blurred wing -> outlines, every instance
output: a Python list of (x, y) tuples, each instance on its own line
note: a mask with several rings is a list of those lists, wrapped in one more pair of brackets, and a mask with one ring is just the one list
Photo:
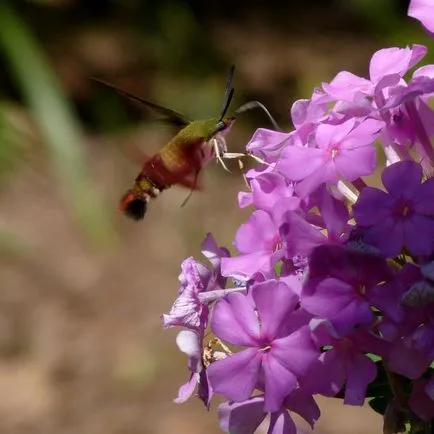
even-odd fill
[(149, 101), (145, 100), (126, 91), (120, 89), (116, 87), (109, 83), (97, 78), (93, 78), (91, 79), (101, 84), (114, 90), (119, 94), (131, 100), (139, 103), (154, 111), (164, 118), (162, 119), (173, 125), (183, 128), (190, 123), (184, 116), (177, 112), (168, 108), (159, 105)]

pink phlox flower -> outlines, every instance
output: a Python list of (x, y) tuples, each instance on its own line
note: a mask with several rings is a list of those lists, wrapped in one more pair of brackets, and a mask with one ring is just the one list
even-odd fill
[(355, 119), (350, 119), (340, 124), (322, 124), (317, 127), (315, 137), (316, 147), (289, 146), (285, 147), (277, 164), (276, 169), (291, 181), (299, 181), (296, 185), (296, 192), (299, 197), (303, 198), (310, 194), (323, 183), (336, 184), (340, 180), (352, 181), (362, 176), (371, 174), (376, 166), (376, 153), (374, 142), (384, 126), (383, 122), (373, 119), (367, 119), (357, 123)]
[(270, 414), (263, 410), (264, 408), (264, 395), (259, 395), (251, 398), (243, 402), (229, 402), (218, 405), (218, 413), (221, 431), (228, 433), (247, 434), (253, 434), (259, 426), (264, 420), (268, 414), (270, 415), (270, 421), (268, 431), (269, 434), (300, 434), (299, 430), (289, 414), (289, 411), (297, 413), (313, 428), (315, 421), (319, 419), (320, 411), (312, 396), (305, 393), (298, 388), (292, 391), (285, 399), (280, 409)]
[(220, 393), (230, 400), (238, 402), (248, 400), (259, 383), (264, 385), (264, 412), (279, 411), (287, 395), (296, 388), (298, 377), (304, 375), (310, 365), (318, 356), (318, 352), (313, 343), (310, 328), (306, 325), (300, 327), (298, 315), (295, 319), (296, 328), (291, 327), (292, 317), (297, 308), (298, 297), (285, 283), (271, 280), (254, 285), (251, 289), (251, 295), (236, 293), (221, 300), (215, 305), (211, 321), (211, 329), (218, 338), (231, 344), (248, 348), (210, 364), (207, 370), (209, 380), (215, 393)]
[(382, 180), (387, 192), (371, 187), (363, 189), (353, 210), (358, 227), (364, 230), (364, 241), (378, 248), (385, 257), (393, 257), (399, 254), (405, 246), (414, 255), (428, 255), (433, 252), (434, 242), (434, 179), (430, 179), (422, 183), (422, 169), (420, 165), (412, 161), (402, 161), (385, 168), (382, 174)]

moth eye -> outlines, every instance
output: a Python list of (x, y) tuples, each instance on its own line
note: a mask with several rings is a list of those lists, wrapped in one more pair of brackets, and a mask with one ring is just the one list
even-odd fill
[(216, 129), (219, 131), (221, 131), (225, 129), (227, 125), (226, 124), (223, 120), (219, 121), (218, 121), (216, 125)]

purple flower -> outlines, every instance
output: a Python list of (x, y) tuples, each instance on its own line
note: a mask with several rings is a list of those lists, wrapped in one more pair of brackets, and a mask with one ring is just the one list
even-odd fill
[(318, 352), (313, 343), (310, 328), (306, 325), (300, 326), (297, 314), (295, 315), (298, 297), (287, 285), (281, 282), (270, 280), (253, 286), (249, 295), (233, 294), (215, 304), (211, 322), (211, 328), (217, 337), (232, 344), (243, 346), (248, 348), (211, 364), (208, 369), (208, 377), (214, 391), (223, 395), (233, 401), (244, 401), (250, 398), (254, 390), (260, 382), (264, 384), (264, 411), (269, 412), (278, 411), (287, 395), (296, 388), (298, 377), (305, 374), (309, 366), (318, 356)]
[(327, 350), (323, 352), (318, 360), (313, 363), (308, 373), (301, 382), (302, 389), (314, 393), (320, 393), (327, 396), (335, 396), (345, 385), (344, 403), (351, 405), (362, 405), (364, 401), (367, 387), (376, 377), (377, 369), (374, 362), (365, 354), (370, 352), (386, 357), (389, 346), (383, 340), (364, 329), (356, 330), (349, 335), (343, 338), (338, 335), (331, 324), (324, 321), (313, 320), (311, 325), (316, 324), (315, 333), (321, 346), (328, 346)]
[(221, 258), (229, 255), (228, 251), (223, 248), (219, 248), (211, 234), (209, 233), (202, 244), (202, 252), (212, 265), (212, 271), (192, 258), (188, 258), (181, 264), (182, 272), (179, 277), (181, 285), (178, 291), (178, 296), (168, 314), (162, 314), (162, 320), (165, 327), (182, 326), (199, 331), (205, 329), (207, 323), (209, 311), (208, 303), (212, 302), (226, 294), (224, 287), (226, 283), (226, 279), (220, 274), (220, 266)]
[(408, 11), (408, 15), (420, 21), (423, 25), (430, 33), (434, 34), (434, 3), (430, 0), (411, 0)]
[[(264, 395), (259, 395), (242, 402), (229, 402), (220, 405), (218, 409), (221, 430), (228, 433), (246, 434), (250, 434), (254, 432), (263, 421), (268, 414), (264, 409)], [(280, 409), (270, 414), (270, 422), (268, 433), (273, 434), (301, 434), (294, 422), (288, 413), (288, 410), (295, 412), (305, 419), (313, 429), (314, 422), (319, 418), (320, 411), (312, 396), (305, 393), (299, 389), (295, 389), (286, 397)]]
[(302, 198), (313, 192), (319, 186), (323, 183), (336, 184), (340, 179), (352, 181), (361, 176), (368, 175), (374, 171), (376, 163), (376, 152), (373, 144), (384, 123), (370, 118), (358, 124), (353, 118), (340, 124), (320, 124), (317, 128), (315, 136), (315, 147), (288, 146), (284, 148), (281, 158), (277, 164), (277, 169), (291, 181), (299, 181), (296, 186), (296, 192)]
[(348, 252), (345, 247), (337, 245), (322, 245), (313, 250), (309, 263), (309, 273), (301, 294), (301, 306), (309, 312), (321, 318), (329, 320), (340, 336), (344, 336), (352, 331), (354, 327), (363, 325), (368, 326), (373, 322), (375, 318), (370, 306), (370, 292), (378, 286), (389, 280), (392, 276), (385, 261), (380, 258), (373, 256)]
[(420, 165), (412, 161), (402, 161), (385, 168), (382, 175), (382, 180), (387, 192), (371, 187), (364, 188), (357, 202), (354, 206), (354, 216), (359, 227), (364, 229), (364, 241), (378, 248), (384, 256), (389, 257), (397, 256), (405, 246), (414, 255), (427, 255), (433, 252), (434, 244), (434, 179), (430, 179), (422, 183), (422, 169)]
[(389, 368), (393, 371), (412, 379), (420, 377), (429, 366), (434, 358), (434, 321), (428, 321), (424, 324), (422, 315), (420, 324), (415, 331), (404, 336), (398, 336), (391, 349), (389, 357)]

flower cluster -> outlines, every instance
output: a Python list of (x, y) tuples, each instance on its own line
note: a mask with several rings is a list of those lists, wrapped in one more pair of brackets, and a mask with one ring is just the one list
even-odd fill
[[(190, 379), (180, 388), (177, 402), (184, 402), (195, 391), (208, 408), (214, 393), (223, 396), (229, 401), (218, 408), (220, 426), (225, 432), (252, 434), (268, 415), (268, 432), (273, 434), (296, 433), (297, 429), (290, 412), (296, 412), (312, 426), (321, 415), (313, 397), (317, 394), (341, 397), (346, 405), (362, 405), (367, 397), (372, 407), (385, 416), (385, 432), (401, 432), (405, 423), (427, 427), (434, 419), (434, 279), (434, 114), (429, 98), (434, 96), (434, 64), (415, 69), (426, 53), (426, 46), (414, 45), (406, 48), (389, 48), (378, 51), (371, 58), (368, 79), (344, 71), (314, 91), (312, 98), (295, 102), (290, 113), (295, 129), (289, 133), (258, 129), (247, 146), (247, 152), (265, 161), (260, 167), (246, 173), (249, 191), (239, 193), (239, 207), (253, 207), (253, 213), (238, 230), (233, 243), (238, 253), (232, 257), (208, 235), (201, 249), (212, 265), (208, 268), (191, 258), (183, 262), (179, 295), (170, 312), (162, 318), (166, 327), (182, 327), (176, 341), (180, 349), (189, 356)], [(428, 29), (434, 28), (434, 2), (419, 0), (411, 3), (409, 14), (421, 20)], [(205, 342), (208, 328), (214, 336)]]

